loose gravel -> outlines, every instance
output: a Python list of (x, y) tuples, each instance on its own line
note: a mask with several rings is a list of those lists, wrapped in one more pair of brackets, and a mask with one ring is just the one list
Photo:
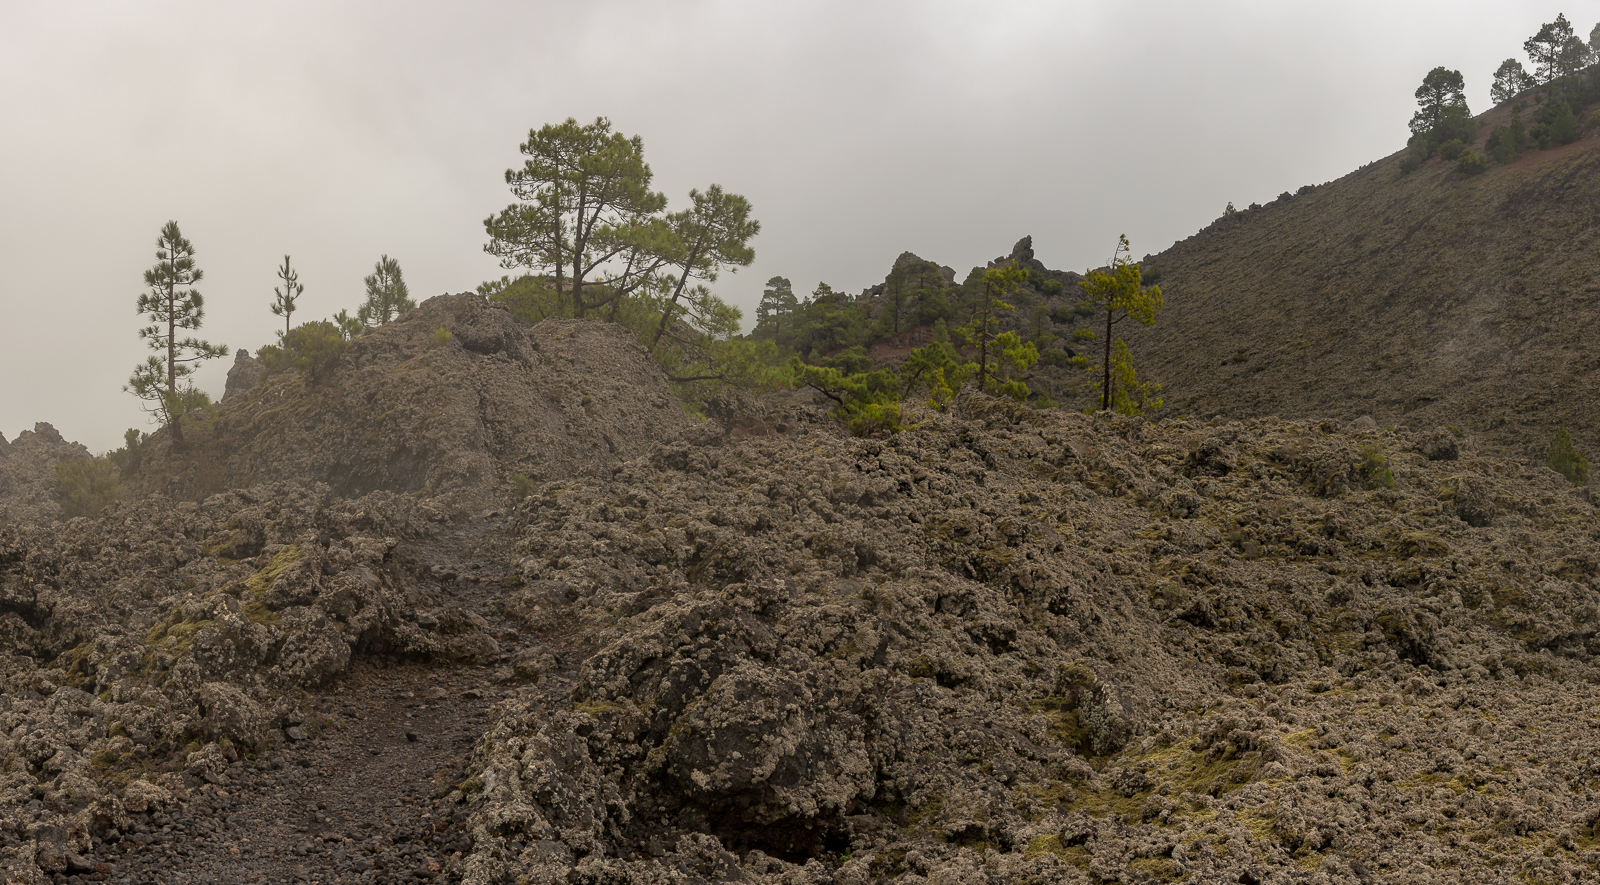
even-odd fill
[(321, 699), (318, 713), (289, 731), (299, 739), (265, 758), (234, 761), (217, 781), (199, 788), (181, 813), (155, 815), (126, 834), (113, 834), (95, 847), (93, 869), (56, 877), (56, 882), (120, 882), (176, 885), (265, 882), (386, 883), (454, 880), (453, 865), (469, 847), (464, 814), (450, 796), (474, 744), (488, 722), (489, 709), (501, 694), (486, 687), (488, 671), (475, 667), (433, 668), (417, 665), (389, 666), (358, 664)]

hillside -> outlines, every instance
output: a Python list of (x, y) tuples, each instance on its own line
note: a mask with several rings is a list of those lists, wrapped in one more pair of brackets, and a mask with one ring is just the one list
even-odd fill
[(620, 326), (557, 319), (530, 328), (473, 293), (434, 297), (402, 317), (352, 341), (325, 376), (314, 380), (294, 371), (262, 374), (239, 363), (231, 374), (238, 381), (214, 413), (188, 432), (189, 448), (174, 452), (169, 430), (158, 431), (138, 452), (139, 468), (129, 483), (135, 491), (199, 499), (216, 492), (283, 480), (328, 483), (339, 495), (356, 496), (372, 491), (419, 492), (477, 502), (510, 488), (517, 474), (536, 482), (611, 467), (647, 451), (652, 443), (690, 425), (660, 369)]
[[(1593, 744), (1600, 713), (1594, 509), (1559, 478), (1444, 434), (1341, 429), (1325, 421), (1147, 422), (1032, 409), (969, 394), (947, 412), (918, 412), (916, 429), (885, 440), (852, 440), (825, 426), (763, 438), (669, 437), (618, 469), (543, 484), (515, 510), (453, 521), (431, 500), (382, 492), (342, 501), (327, 488), (275, 484), (180, 504), (161, 497), (115, 505), (101, 519), (0, 527), (0, 862), (9, 881), (38, 883), (97, 872), (111, 881), (248, 881), (292, 875), (326, 881), (867, 883), (872, 882), (1452, 882), (1581, 881), (1600, 868)], [(1393, 489), (1369, 453), (1383, 452)]]
[[(1165, 384), (1168, 414), (1354, 418), (1369, 413), (1380, 423), (1428, 427), (1455, 424), (1480, 434), (1491, 444), (1529, 455), (1540, 454), (1564, 420), (1583, 451), (1600, 451), (1600, 344), (1591, 333), (1600, 317), (1600, 141), (1593, 134), (1565, 147), (1529, 153), (1470, 178), (1436, 158), (1406, 177), (1399, 173), (1399, 153), (1334, 181), (1218, 221), (1150, 259), (1159, 267), (1167, 302), (1155, 328), (1130, 333), (1141, 370)], [(1512, 112), (1504, 106), (1488, 114), (1477, 147)]]
[[(1597, 138), (1464, 178), (1433, 163), (1402, 179), (1392, 157), (1337, 181), (1225, 219), (1147, 262), (1169, 295), (1156, 327), (1132, 336), (1142, 374), (1166, 385), (1167, 416), (1140, 418), (1036, 407), (963, 389), (945, 409), (907, 401), (903, 433), (854, 439), (801, 394), (719, 397), (707, 423), (686, 416), (661, 369), (621, 326), (553, 317), (531, 327), (474, 293), (439, 297), (352, 341), (319, 376), (238, 357), (222, 404), (194, 417), (182, 448), (164, 430), (119, 456), (131, 494), (92, 517), (61, 520), (50, 496), (54, 459), (83, 453), (44, 425), (0, 447), (0, 880), (23, 883), (251, 881), (831, 885), (970, 883), (1558, 883), (1600, 877), (1600, 541), (1593, 496), (1531, 460), (1563, 418), (1585, 446), (1596, 439), (1589, 343)], [(957, 317), (975, 291), (951, 270), (904, 253), (881, 287), (799, 303), (769, 330), (774, 340), (819, 360), (892, 363)], [(1068, 402), (1083, 395), (1078, 275), (1044, 268), (1024, 237), (1007, 256), (1031, 272), (1006, 323), (1050, 354), (1031, 382)]]

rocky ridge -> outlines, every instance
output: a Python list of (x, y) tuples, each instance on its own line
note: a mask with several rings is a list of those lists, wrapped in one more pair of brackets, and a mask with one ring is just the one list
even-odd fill
[(477, 294), (467, 293), (431, 298), (407, 314), (348, 343), (338, 362), (316, 381), (293, 371), (262, 375), (247, 388), (249, 370), (237, 364), (238, 380), (213, 417), (193, 432), (188, 450), (173, 452), (167, 432), (159, 432), (141, 450), (142, 468), (130, 481), (134, 490), (196, 500), (214, 492), (278, 481), (325, 482), (343, 497), (381, 490), (459, 499), (462, 506), (481, 506), (510, 487), (518, 474), (537, 482), (607, 468), (644, 453), (655, 440), (670, 436), (690, 425), (660, 369), (624, 330), (612, 324), (556, 319), (528, 328)]

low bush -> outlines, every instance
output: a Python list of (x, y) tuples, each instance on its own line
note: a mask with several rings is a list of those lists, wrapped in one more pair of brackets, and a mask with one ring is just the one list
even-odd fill
[(1562, 475), (1575, 485), (1586, 485), (1588, 468), (1587, 460), (1576, 450), (1570, 434), (1562, 424), (1558, 430), (1549, 447), (1546, 463), (1551, 469)]
[[(271, 345), (260, 348), (259, 354), (269, 371), (279, 371), (292, 367), (313, 383), (319, 382), (338, 361), (346, 344), (346, 340), (339, 327), (330, 321), (313, 321), (293, 329), (284, 335), (281, 346)], [(448, 340), (449, 331), (441, 329), (445, 334), (445, 340)]]
[(1439, 145), (1438, 150), (1439, 156), (1444, 160), (1449, 161), (1453, 161), (1457, 159), (1462, 155), (1466, 148), (1464, 143), (1459, 139), (1452, 139)]
[(1471, 150), (1466, 150), (1459, 156), (1456, 166), (1457, 171), (1463, 175), (1468, 176), (1476, 175), (1485, 171), (1487, 163), (1483, 155)]
[(1393, 489), (1395, 484), (1394, 474), (1387, 466), (1386, 457), (1379, 448), (1373, 445), (1367, 445), (1360, 451), (1357, 468), (1368, 488), (1374, 489), (1379, 488)]
[(55, 496), (60, 505), (63, 520), (78, 517), (96, 517), (105, 506), (120, 498), (121, 490), (121, 477), (116, 467), (109, 459), (80, 457), (62, 461), (56, 464)]

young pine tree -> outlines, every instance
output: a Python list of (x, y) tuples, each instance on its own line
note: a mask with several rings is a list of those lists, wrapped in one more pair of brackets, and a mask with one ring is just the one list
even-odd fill
[(364, 304), (358, 309), (357, 317), (363, 326), (370, 328), (385, 324), (417, 306), (410, 297), (397, 261), (384, 254), (376, 264), (374, 273), (365, 278), (367, 298)]
[[(203, 296), (191, 286), (203, 279), (203, 272), (195, 265), (193, 244), (183, 237), (176, 221), (168, 221), (157, 240), (157, 264), (143, 274), (147, 289), (137, 300), (137, 312), (146, 316), (151, 324), (139, 330), (139, 335), (155, 353), (135, 369), (124, 389), (147, 403), (146, 409), (159, 415), (164, 424), (172, 429), (175, 446), (184, 446), (181, 422), (186, 403), (195, 399), (190, 379), (196, 369), (192, 363), (228, 355), (227, 345), (214, 345), (191, 336), (179, 339), (180, 331), (198, 330), (203, 320)], [(189, 389), (179, 389), (185, 381)]]
[(998, 333), (998, 313), (1012, 313), (1015, 307), (1001, 299), (1012, 296), (1027, 278), (1027, 271), (1012, 261), (1001, 267), (988, 269), (982, 276), (983, 288), (972, 319), (963, 330), (968, 340), (977, 346), (979, 354), (976, 377), (980, 389), (992, 393), (1004, 393), (1020, 401), (1026, 399), (1028, 391), (1021, 381), (1006, 381), (1002, 367), (1003, 362), (1020, 371), (1038, 360), (1037, 351), (1031, 343), (1024, 344), (1014, 332)]
[[(1101, 410), (1110, 410), (1119, 403), (1117, 387), (1132, 382), (1134, 378), (1131, 356), (1120, 339), (1112, 340), (1113, 325), (1130, 316), (1146, 326), (1151, 325), (1164, 300), (1159, 286), (1143, 287), (1140, 265), (1131, 259), (1130, 245), (1126, 236), (1121, 234), (1109, 270), (1092, 270), (1080, 284), (1094, 304), (1105, 311), (1105, 337), (1101, 387), (1102, 391)], [(1114, 345), (1121, 345), (1120, 351), (1114, 355)]]
[(281, 288), (274, 287), (275, 298), (270, 307), (272, 314), (285, 318), (284, 336), (288, 334), (291, 327), (290, 318), (295, 308), (297, 299), (303, 291), (303, 286), (297, 282), (297, 274), (290, 266), (290, 256), (286, 255), (283, 267), (278, 270), (278, 277), (284, 282)]

